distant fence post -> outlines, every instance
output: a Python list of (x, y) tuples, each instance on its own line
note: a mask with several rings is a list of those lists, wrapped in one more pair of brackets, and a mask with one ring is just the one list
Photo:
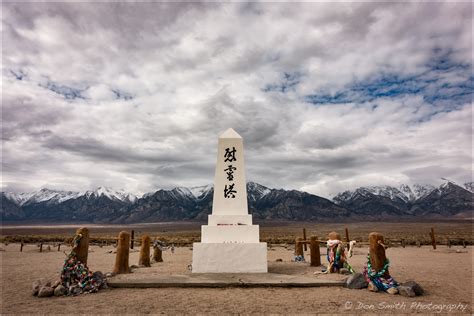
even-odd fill
[[(306, 230), (307, 229), (303, 228), (303, 240), (306, 241)], [(304, 247), (304, 251), (307, 251), (307, 246), (305, 242), (303, 246)]]
[(24, 244), (23, 241), (21, 241), (20, 252), (22, 252)]
[(131, 236), (130, 245), (130, 249), (133, 249), (134, 247), (134, 230), (131, 230)]
[(304, 257), (302, 238), (300, 237), (298, 237), (295, 242), (295, 256), (300, 256)]
[(431, 234), (430, 232), (432, 245), (434, 250), (436, 250), (436, 243), (434, 229), (432, 226), (431, 230)]

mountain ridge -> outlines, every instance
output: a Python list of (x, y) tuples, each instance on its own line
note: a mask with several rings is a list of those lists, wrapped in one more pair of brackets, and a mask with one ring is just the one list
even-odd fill
[[(473, 193), (469, 189), (473, 187), (472, 183), (467, 183), (462, 187), (449, 180), (438, 187), (430, 185), (402, 185), (395, 187), (385, 185), (365, 187), (344, 191), (329, 199), (298, 190), (271, 189), (254, 182), (247, 182), (249, 212), (257, 219), (274, 220), (314, 220), (346, 218), (401, 217), (426, 216), (442, 216), (446, 217), (472, 213), (473, 207)], [(110, 188), (100, 187), (95, 190), (82, 192), (52, 190), (44, 188), (35, 192), (15, 194), (1, 191), (1, 205), (0, 214), (3, 221), (24, 220), (42, 220), (55, 221), (82, 220), (101, 223), (127, 223), (151, 221), (190, 220), (206, 220), (212, 209), (213, 185), (192, 187), (177, 187), (170, 190), (161, 189), (138, 197), (123, 190), (117, 191)]]

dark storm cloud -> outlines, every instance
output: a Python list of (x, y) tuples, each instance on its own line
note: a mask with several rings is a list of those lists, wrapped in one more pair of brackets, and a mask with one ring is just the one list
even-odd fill
[(94, 160), (124, 163), (178, 163), (189, 160), (189, 158), (180, 154), (175, 154), (167, 153), (163, 151), (159, 152), (154, 152), (146, 154), (142, 152), (138, 152), (134, 151), (133, 147), (128, 145), (124, 146), (112, 146), (102, 141), (93, 138), (71, 137), (63, 137), (53, 136), (45, 139), (42, 145), (46, 148), (53, 150), (60, 150), (75, 154), (81, 157), (88, 158)]

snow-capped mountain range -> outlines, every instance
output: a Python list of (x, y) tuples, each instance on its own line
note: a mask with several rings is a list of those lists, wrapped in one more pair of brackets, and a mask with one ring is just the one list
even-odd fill
[(124, 202), (129, 202), (133, 203), (138, 197), (122, 190), (120, 191), (116, 191), (110, 188), (100, 186), (96, 190), (81, 192), (67, 191), (53, 190), (45, 188), (38, 191), (26, 193), (21, 193), (17, 194), (9, 192), (4, 192), (5, 196), (20, 206), (36, 203), (45, 202), (52, 204), (57, 204), (83, 196), (89, 198), (97, 198), (104, 196), (112, 200), (116, 200)]
[[(473, 183), (466, 183), (463, 187), (451, 181), (445, 181), (441, 186), (425, 185), (376, 186), (359, 188), (337, 194), (332, 200), (296, 190), (271, 189), (254, 182), (247, 183), (248, 200), (250, 212), (258, 219), (311, 220), (354, 216), (365, 218), (371, 218), (375, 216), (450, 216), (462, 214), (472, 214), (473, 206)], [(130, 222), (192, 219), (205, 220), (212, 209), (213, 185), (194, 187), (179, 187), (169, 190), (160, 190), (148, 193), (140, 197), (122, 190), (100, 187), (93, 191), (77, 192), (53, 190), (44, 188), (36, 192), (15, 194), (6, 192), (1, 193), (2, 203), (0, 211), (3, 220), (71, 221), (79, 219), (94, 222)]]
[(360, 187), (355, 190), (351, 191), (345, 191), (336, 195), (333, 199), (336, 203), (341, 201), (352, 200), (356, 195), (360, 195), (364, 196), (369, 194), (386, 197), (394, 201), (399, 199), (407, 203), (413, 202), (430, 194), (436, 187), (432, 185), (424, 185), (416, 184), (412, 186), (403, 184), (398, 187), (386, 186), (382, 186)]

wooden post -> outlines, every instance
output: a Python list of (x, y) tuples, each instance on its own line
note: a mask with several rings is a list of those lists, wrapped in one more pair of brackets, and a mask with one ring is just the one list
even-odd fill
[(150, 246), (151, 240), (149, 236), (148, 235), (144, 235), (143, 237), (142, 235), (142, 241), (140, 251), (139, 261), (139, 265), (142, 265), (146, 267), (151, 267), (150, 260)]
[(303, 239), (301, 237), (297, 237), (295, 243), (295, 256), (303, 256), (304, 258), (303, 246), (303, 242), (302, 244)]
[(20, 252), (22, 252), (24, 244), (23, 241), (21, 241)]
[(401, 244), (404, 249), (405, 247), (405, 239), (402, 238), (401, 240)]
[(432, 226), (431, 230), (431, 234), (430, 232), (432, 245), (434, 250), (436, 250), (436, 243), (434, 231), (434, 229)]
[(113, 273), (118, 274), (124, 274), (130, 272), (129, 265), (129, 253), (130, 239), (130, 235), (127, 231), (123, 231), (119, 233), (117, 244), (117, 248), (115, 264), (113, 271)]
[(417, 247), (420, 248), (421, 247), (421, 243), (418, 239), (416, 242)]
[(44, 243), (40, 243), (40, 254), (42, 252), (43, 244)]
[(447, 247), (450, 248), (451, 248), (451, 242), (449, 238), (447, 241)]
[[(305, 242), (307, 238), (306, 237), (306, 230), (307, 229), (303, 228), (303, 239)], [(303, 244), (304, 250), (305, 251), (307, 251), (307, 247), (306, 243)]]
[(463, 238), (462, 241), (463, 248), (466, 248), (466, 242)]
[(347, 245), (346, 246), (348, 250), (350, 246), (349, 241), (350, 243), (348, 228), (346, 226), (345, 230), (345, 233)]
[(319, 266), (321, 265), (320, 250), (319, 245), (319, 241), (317, 240), (317, 236), (311, 236), (310, 239), (310, 257), (311, 259), (310, 266)]
[(89, 242), (89, 232), (88, 228), (82, 227), (77, 230), (76, 233), (75, 239), (79, 237), (79, 243), (75, 245), (73, 240), (73, 250), (76, 254), (77, 260), (87, 265), (88, 258)]
[(370, 262), (374, 271), (377, 272), (381, 271), (386, 261), (385, 246), (384, 248), (385, 241), (383, 235), (377, 232), (371, 232), (369, 235), (369, 246)]
[(131, 230), (131, 236), (130, 245), (130, 249), (133, 249), (134, 245), (134, 230)]
[(153, 258), (152, 258), (154, 262), (163, 262), (162, 253), (162, 251), (158, 245), (157, 245), (155, 246), (154, 247)]
[(59, 252), (60, 251), (61, 243), (58, 243), (58, 247), (57, 251)]

